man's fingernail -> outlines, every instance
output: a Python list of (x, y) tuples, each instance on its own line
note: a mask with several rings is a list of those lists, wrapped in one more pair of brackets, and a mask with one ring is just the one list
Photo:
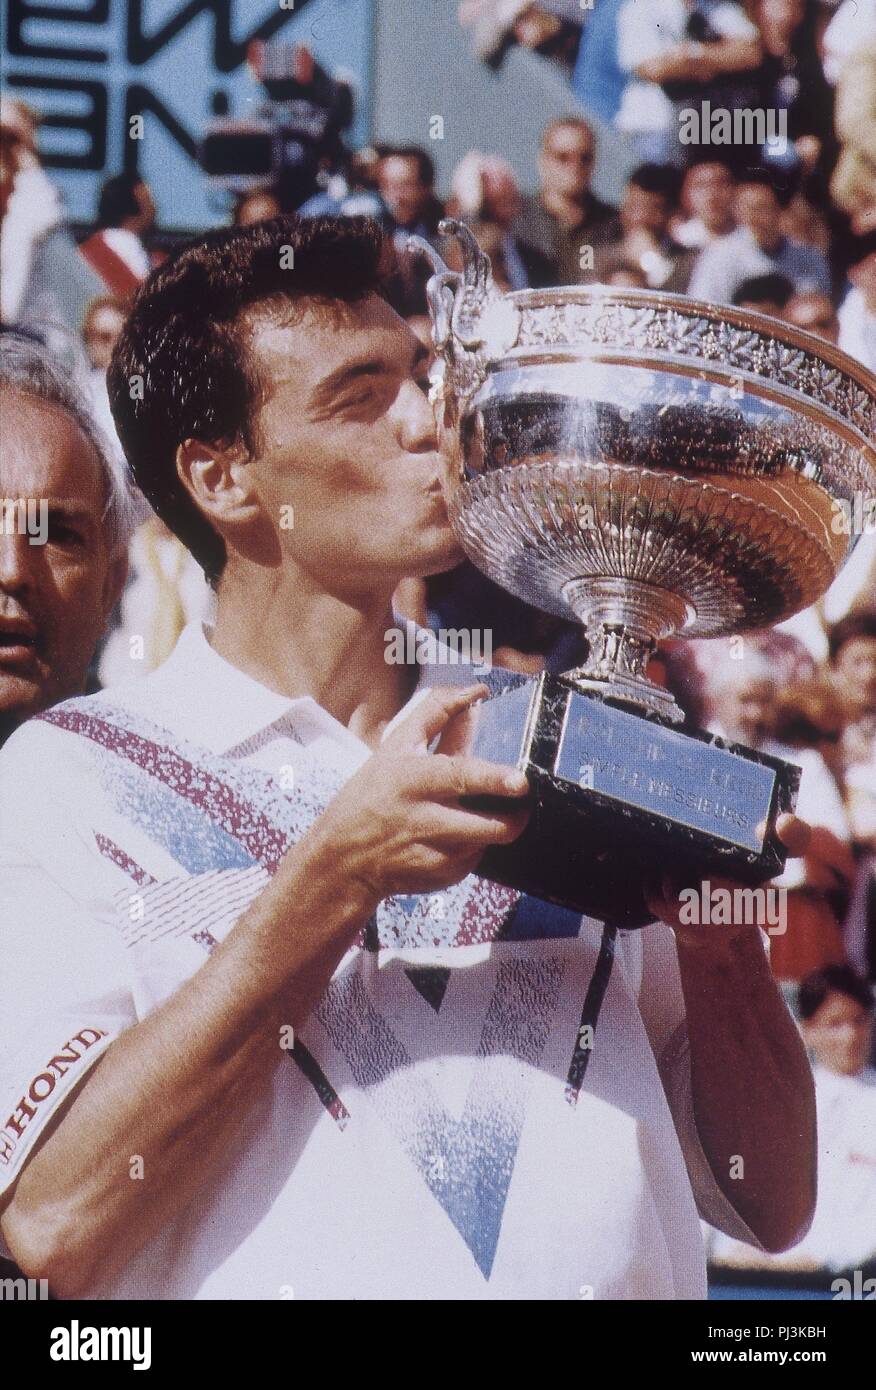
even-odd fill
[(522, 771), (514, 770), (505, 775), (504, 784), (508, 790), (514, 792), (528, 789), (529, 784), (526, 775)]

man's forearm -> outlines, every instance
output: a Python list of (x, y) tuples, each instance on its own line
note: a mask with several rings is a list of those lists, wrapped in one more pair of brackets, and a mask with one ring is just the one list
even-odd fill
[(760, 46), (757, 39), (727, 39), (708, 44), (683, 43), (666, 52), (645, 61), (635, 69), (635, 76), (642, 80), (660, 84), (672, 81), (710, 81), (716, 73), (731, 73), (756, 68), (760, 60)]
[[(280, 1030), (303, 1023), (373, 906), (358, 888), (331, 875), (303, 841), (285, 859), (276, 876), (196, 974), (162, 1005), (112, 1043), (23, 1171), (2, 1219), (3, 1232), (17, 1261), (30, 1277), (46, 1277), (51, 1290), (64, 1298), (80, 1295), (123, 1265), (163, 1225), (181, 1211), (217, 1167), (255, 1100), (262, 1094), (286, 1055)], [(132, 1157), (142, 1158), (142, 1180), (131, 1178)]]
[(771, 972), (758, 928), (752, 927), (733, 939), (716, 944), (678, 939), (678, 953), (690, 1048), (694, 1111), (700, 1141), (720, 1188), (767, 1249), (784, 1249), (802, 1236), (811, 1219), (815, 1196), (816, 1148), (814, 1086), (804, 1047)]

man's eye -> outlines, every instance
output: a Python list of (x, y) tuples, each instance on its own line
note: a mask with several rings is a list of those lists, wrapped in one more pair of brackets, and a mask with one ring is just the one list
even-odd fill
[(74, 545), (83, 543), (82, 533), (74, 526), (61, 520), (50, 518), (48, 526), (48, 539), (58, 544)]

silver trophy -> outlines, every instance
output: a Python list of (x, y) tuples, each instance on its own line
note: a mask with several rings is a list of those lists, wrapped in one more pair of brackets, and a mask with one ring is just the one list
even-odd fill
[(629, 927), (646, 923), (645, 884), (655, 873), (720, 874), (758, 883), (782, 870), (785, 852), (773, 829), (779, 812), (794, 809), (799, 769), (682, 724), (684, 716), (670, 693), (649, 679), (645, 670), (658, 642), (673, 635), (716, 637), (769, 627), (814, 602), (829, 586), (857, 540), (844, 523), (858, 499), (876, 495), (876, 377), (838, 348), (771, 317), (655, 291), (589, 286), (500, 293), (488, 262), (465, 225), (445, 220), (439, 230), (456, 241), (463, 268), (452, 271), (426, 241), (411, 237), (410, 251), (427, 259), (433, 271), (427, 289), (436, 357), (432, 396), (446, 440), (459, 463), (449, 499), (450, 521), (469, 559), (502, 587), (529, 603), (582, 625), (589, 649), (583, 665), (563, 676), (513, 680), (467, 718), (471, 751), (527, 769), (536, 806), (527, 831), (510, 849), (491, 850), (480, 868), (487, 876)]

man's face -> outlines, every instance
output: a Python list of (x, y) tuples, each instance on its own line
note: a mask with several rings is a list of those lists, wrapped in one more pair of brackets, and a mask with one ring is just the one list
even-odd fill
[(836, 657), (836, 669), (850, 702), (856, 710), (866, 714), (876, 712), (876, 639), (869, 637), (857, 637), (844, 643)]
[(786, 316), (789, 322), (830, 342), (837, 343), (839, 334), (839, 320), (829, 296), (814, 291), (797, 294), (787, 305)]
[[(90, 444), (66, 412), (6, 387), (0, 393), (4, 449), (0, 528), (0, 725), (8, 729), (57, 702), (82, 692), (87, 669), (124, 579), (124, 560), (110, 556), (101, 519), (106, 499), (101, 469)], [(43, 543), (30, 544), (31, 535), (20, 533), (18, 500), (31, 503), (33, 515), (47, 517)]]
[[(357, 596), (394, 588), (401, 578), (439, 573), (457, 565), (463, 556), (450, 530), (442, 486), (448, 465), (439, 453), (433, 409), (426, 397), (428, 349), (381, 298), (370, 296), (354, 305), (304, 306), (291, 326), (261, 315), (252, 319), (251, 353), (265, 390), (254, 422), (258, 455), (244, 468), (247, 484), (253, 487), (259, 503), (259, 519), (252, 543), (261, 560), (270, 555), (277, 566), (288, 560), (300, 567), (320, 590)], [(292, 529), (282, 526), (283, 507), (292, 507)]]
[(706, 227), (723, 227), (732, 221), (735, 186), (735, 181), (729, 171), (722, 165), (705, 163), (691, 169), (685, 179), (683, 196), (685, 204), (692, 216), (700, 218)]
[(871, 1015), (858, 1001), (837, 990), (831, 990), (818, 1010), (803, 1026), (804, 1038), (813, 1051), (818, 1062), (828, 1070), (841, 1075), (852, 1076), (859, 1074), (867, 1064), (871, 1038)]
[(411, 226), (419, 220), (425, 210), (431, 188), (420, 177), (418, 161), (412, 157), (390, 156), (381, 161), (378, 182), (379, 192), (391, 216), (402, 226)]
[(580, 199), (589, 191), (595, 157), (595, 149), (592, 135), (585, 129), (573, 125), (556, 127), (546, 135), (539, 162), (539, 169), (542, 191), (561, 198)]
[(624, 232), (645, 231), (657, 239), (661, 238), (666, 234), (671, 208), (670, 200), (665, 194), (642, 189), (633, 184), (629, 184), (625, 191), (621, 209), (621, 220)]
[(773, 244), (779, 236), (779, 222), (781, 214), (781, 208), (775, 193), (768, 187), (756, 184), (748, 184), (740, 187), (737, 197), (737, 210), (740, 223), (749, 229), (757, 241), (765, 246)]
[(776, 693), (776, 687), (771, 679), (752, 679), (744, 683), (728, 684), (716, 702), (719, 719), (729, 735), (756, 746), (771, 733)]
[(124, 316), (120, 309), (110, 305), (103, 305), (91, 314), (83, 337), (87, 353), (93, 367), (105, 371), (108, 367), (113, 347), (120, 333), (124, 323)]

